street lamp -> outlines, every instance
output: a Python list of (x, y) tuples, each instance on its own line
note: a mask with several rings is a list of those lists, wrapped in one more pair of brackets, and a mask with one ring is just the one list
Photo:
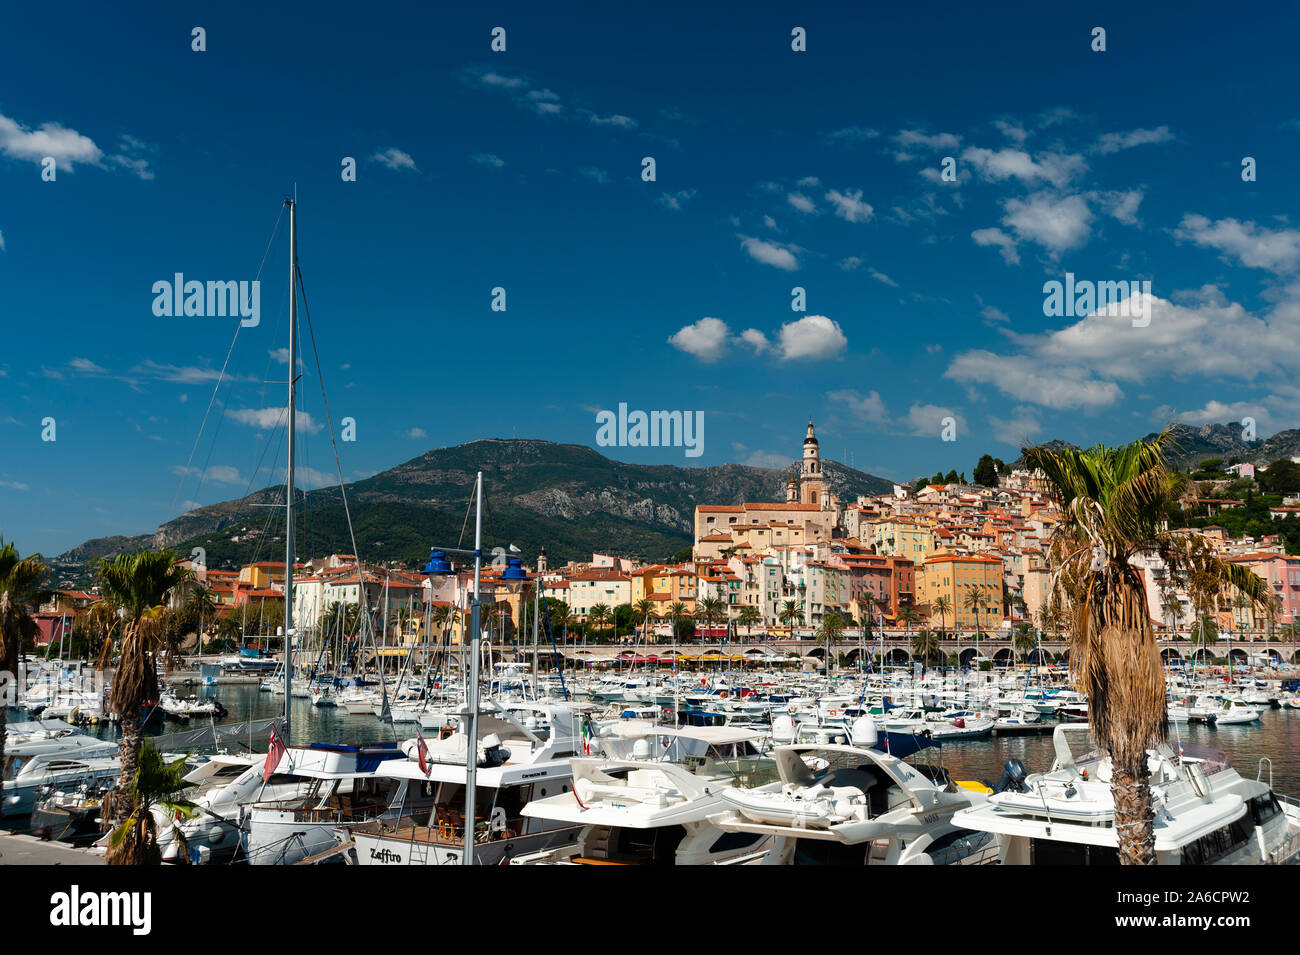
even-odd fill
[[(473, 865), (474, 850), (479, 696), (479, 654), (481, 633), (482, 495), (483, 478), (481, 470), (476, 477), (475, 491), (476, 511), (475, 545), (473, 550), (446, 548), (432, 550), (424, 571), (431, 576), (449, 576), (455, 572), (446, 553), (472, 554), (474, 558), (474, 586), (471, 609), (470, 673), (466, 690), (467, 714), (468, 721), (466, 736), (466, 797), (463, 865)], [(524, 582), (529, 579), (518, 557), (509, 557), (501, 579)], [(518, 549), (512, 544), (510, 550), (517, 553)]]

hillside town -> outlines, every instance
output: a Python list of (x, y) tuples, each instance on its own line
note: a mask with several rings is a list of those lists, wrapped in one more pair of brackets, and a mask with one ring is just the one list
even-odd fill
[[(797, 475), (789, 480), (784, 500), (697, 505), (690, 558), (674, 563), (646, 563), (606, 553), (552, 567), (544, 550), (526, 565), (527, 580), (512, 580), (504, 561), (484, 567), (481, 582), (487, 636), (503, 644), (531, 634), (535, 600), (543, 640), (659, 644), (675, 639), (701, 642), (811, 639), (825, 627), (910, 632), (925, 627), (948, 633), (1010, 634), (1029, 627), (1043, 634), (1064, 629), (1060, 611), (1051, 605), (1048, 540), (1061, 517), (1040, 474), (1010, 468), (991, 486), (958, 482), (894, 486), (891, 493), (840, 501), (827, 482), (814, 425), (809, 421)], [(368, 610), (377, 649), (466, 640), (474, 581), (472, 561), (449, 575), (434, 575), (334, 554), (294, 565), (293, 616), (299, 632), (312, 638), (341, 625), (353, 631), (359, 607)], [(1157, 634), (1188, 633), (1192, 627), (1246, 636), (1283, 633), (1300, 615), (1300, 556), (1287, 555), (1280, 534), (1233, 537), (1221, 526), (1186, 529), (1224, 559), (1247, 567), (1268, 582), (1277, 601), (1271, 612), (1223, 592), (1203, 594), (1148, 555), (1141, 558), (1149, 615)], [(210, 604), (209, 620), (197, 622), (207, 648), (218, 635), (226, 645), (274, 637), (283, 612), (284, 564), (264, 560), (229, 570), (211, 569), (188, 559), (180, 562), (192, 578), (171, 597), (177, 607), (199, 590)], [(93, 590), (60, 590), (35, 615), (43, 644), (55, 643), (99, 597)], [(1240, 500), (1190, 497), (1183, 503), (1210, 515), (1242, 504)], [(1270, 518), (1282, 521), (1300, 508), (1270, 507)]]

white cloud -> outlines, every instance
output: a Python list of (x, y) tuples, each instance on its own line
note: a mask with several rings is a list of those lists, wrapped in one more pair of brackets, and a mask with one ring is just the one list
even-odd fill
[(1003, 224), (1011, 228), (1018, 239), (1032, 241), (1044, 247), (1055, 256), (1084, 244), (1089, 236), (1093, 214), (1084, 198), (1078, 195), (1060, 196), (1041, 191), (1024, 199), (1012, 198), (1005, 201)]
[(856, 126), (852, 126), (836, 130), (829, 134), (828, 139), (844, 142), (862, 142), (876, 138), (880, 135), (878, 131), (871, 128)]
[[(189, 366), (179, 366), (157, 363), (150, 359), (131, 368), (131, 374), (174, 383), (195, 384), (217, 381), (221, 374), (220, 369)], [(228, 372), (224, 378), (229, 381), (253, 381), (251, 376), (237, 376)]]
[(696, 193), (696, 189), (686, 189), (673, 194), (663, 193), (657, 201), (666, 208), (676, 211), (680, 211), (685, 203), (694, 197)]
[(1258, 427), (1266, 429), (1270, 427), (1270, 413), (1266, 407), (1256, 402), (1242, 401), (1227, 403), (1211, 399), (1202, 408), (1179, 411), (1168, 405), (1157, 408), (1152, 417), (1159, 422), (1172, 421), (1193, 425), (1213, 423), (1240, 422), (1243, 417), (1249, 416), (1255, 418)]
[(669, 344), (706, 362), (714, 362), (724, 354), (730, 334), (728, 326), (719, 319), (712, 317), (705, 317), (692, 324), (683, 327), (668, 339)]
[(1123, 191), (1108, 191), (1089, 193), (1089, 198), (1097, 202), (1105, 213), (1125, 224), (1132, 225), (1137, 224), (1137, 210), (1145, 194), (1139, 189)]
[(1037, 410), (1027, 406), (1017, 406), (1013, 409), (1012, 418), (1004, 419), (989, 415), (988, 422), (995, 440), (1018, 448), (1031, 442), (1043, 429), (1042, 421)]
[(804, 194), (795, 192), (787, 195), (787, 202), (796, 209), (802, 212), (812, 214), (818, 211), (813, 201)]
[(789, 456), (760, 450), (755, 450), (741, 463), (746, 466), (770, 469), (783, 469), (791, 464), (792, 460)]
[(1016, 264), (1020, 262), (1015, 240), (998, 228), (990, 227), (973, 231), (970, 235), (977, 245), (984, 247), (993, 246), (998, 248), (1005, 261), (1009, 264)]
[(108, 370), (88, 359), (79, 357), (75, 357), (68, 362), (70, 367), (77, 371), (85, 374), (98, 375), (108, 374)]
[(844, 404), (860, 422), (876, 425), (886, 425), (889, 420), (888, 411), (883, 400), (877, 391), (873, 390), (864, 395), (853, 388), (828, 393), (827, 397), (833, 402)]
[(1029, 134), (1024, 127), (1018, 123), (1002, 120), (998, 120), (994, 122), (994, 126), (1008, 138), (1019, 144), (1023, 144)]
[(757, 329), (750, 328), (745, 330), (740, 334), (739, 339), (744, 343), (752, 347), (755, 354), (760, 354), (768, 350), (770, 344), (765, 334)]
[(928, 134), (920, 130), (902, 130), (894, 136), (894, 140), (900, 148), (895, 154), (895, 159), (900, 162), (909, 161), (916, 158), (912, 150), (916, 147), (925, 150), (933, 151), (950, 150), (956, 149), (960, 143), (960, 137), (949, 133)]
[(635, 129), (639, 125), (636, 120), (626, 116), (618, 114), (603, 117), (585, 110), (584, 113), (592, 124), (602, 126), (612, 126), (625, 129)]
[(27, 491), (31, 488), (26, 483), (15, 481), (0, 480), (0, 487), (21, 491)]
[(479, 75), (479, 81), (484, 85), (500, 89), (512, 90), (521, 88), (527, 85), (524, 79), (508, 76), (494, 72), (488, 72)]
[(867, 222), (871, 217), (874, 210), (871, 205), (862, 201), (863, 190), (849, 191), (842, 193), (837, 190), (829, 190), (824, 198), (834, 205), (836, 215), (851, 223)]
[(200, 480), (226, 484), (240, 484), (245, 482), (237, 467), (225, 465), (210, 465), (205, 469), (176, 465), (168, 469), (174, 474), (199, 478)]
[(782, 360), (805, 359), (822, 359), (834, 357), (843, 352), (847, 346), (847, 340), (837, 323), (825, 316), (809, 315), (794, 321), (783, 324), (779, 333), (778, 350)]
[(0, 153), (13, 159), (32, 162), (39, 164), (45, 156), (53, 157), (60, 170), (72, 171), (77, 163), (95, 165), (100, 164), (103, 154), (99, 147), (88, 137), (54, 122), (43, 123), (34, 131), (4, 115), (0, 115)]
[(770, 265), (788, 271), (798, 270), (799, 264), (795, 253), (799, 250), (794, 246), (771, 242), (752, 237), (740, 236), (744, 250), (752, 258), (761, 263)]
[(1096, 151), (1102, 154), (1109, 154), (1141, 145), (1162, 143), (1172, 141), (1174, 136), (1167, 126), (1162, 126), (1152, 129), (1136, 129), (1122, 133), (1106, 133), (1099, 138), (1095, 147)]
[(897, 282), (882, 272), (872, 269), (868, 271), (871, 277), (880, 282), (895, 288), (899, 287)]
[(472, 161), (478, 164), (495, 168), (500, 168), (506, 165), (505, 161), (494, 154), (486, 153), (477, 153), (470, 156)]
[(1114, 404), (1123, 395), (1116, 383), (1095, 379), (1084, 369), (1065, 366), (1048, 366), (1032, 355), (999, 355), (986, 350), (972, 350), (956, 356), (944, 373), (945, 377), (971, 385), (978, 384), (991, 385), (1003, 393), (1018, 400), (1060, 409), (1081, 408), (1092, 410)]
[(851, 256), (840, 261), (838, 265), (842, 270), (849, 271), (856, 270), (863, 264), (863, 260), (859, 257)]
[(592, 166), (585, 166), (578, 169), (579, 174), (600, 184), (607, 184), (609, 181), (609, 175), (605, 170)]
[(946, 425), (944, 419), (952, 418), (955, 423), (958, 435), (966, 434), (967, 428), (965, 418), (953, 409), (943, 406), (915, 402), (909, 409), (905, 422), (907, 429), (914, 435), (924, 437), (941, 437)]
[(982, 148), (969, 147), (962, 154), (961, 159), (975, 168), (983, 178), (989, 181), (998, 182), (1013, 178), (1027, 185), (1047, 182), (1059, 188), (1086, 171), (1087, 165), (1081, 156), (1074, 154), (1054, 153), (1042, 154), (1036, 160), (1020, 149), (1004, 148), (996, 151)]
[(1186, 214), (1174, 234), (1176, 238), (1193, 242), (1198, 246), (1214, 248), (1227, 260), (1235, 260), (1243, 265), (1276, 273), (1295, 272), (1300, 266), (1300, 230), (1290, 229), (1272, 230), (1250, 221), (1243, 222), (1231, 217), (1213, 221), (1202, 215)]
[(1001, 324), (1009, 324), (1010, 318), (1003, 311), (994, 306), (989, 305), (981, 309), (980, 314), (986, 325)]
[(401, 170), (406, 169), (417, 172), (419, 171), (412, 157), (405, 152), (393, 146), (385, 150), (377, 152), (370, 157), (372, 161), (377, 162), (391, 170)]
[(428, 436), (424, 429), (417, 427), (413, 427), (408, 432), (407, 436), (412, 439), (426, 439)]
[[(278, 427), (285, 419), (286, 409), (279, 406), (259, 409), (226, 409), (226, 416), (235, 421), (263, 430)], [(297, 429), (314, 435), (322, 429), (323, 425), (315, 420), (309, 413), (295, 409)]]
[(780, 231), (779, 227), (775, 220), (769, 215), (765, 215), (763, 219), (764, 226), (769, 229), (775, 231)]

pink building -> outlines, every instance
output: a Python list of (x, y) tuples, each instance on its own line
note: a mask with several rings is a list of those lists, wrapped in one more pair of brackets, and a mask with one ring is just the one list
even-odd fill
[[(1228, 558), (1235, 563), (1244, 564), (1265, 580), (1278, 603), (1279, 612), (1277, 621), (1278, 625), (1290, 624), (1300, 620), (1300, 556), (1256, 552)], [(1256, 614), (1249, 625), (1254, 629), (1262, 629), (1266, 626), (1265, 621)], [(1234, 608), (1232, 612), (1234, 620), (1241, 619), (1241, 615), (1250, 611), (1239, 611)]]

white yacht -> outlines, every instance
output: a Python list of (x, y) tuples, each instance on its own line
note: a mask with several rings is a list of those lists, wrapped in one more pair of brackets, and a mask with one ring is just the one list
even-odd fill
[(244, 815), (245, 825), (240, 844), (250, 865), (288, 865), (331, 848), (336, 844), (335, 828), (386, 814), (395, 782), (378, 772), (386, 762), (405, 760), (405, 754), (395, 742), (353, 745), (317, 743), (307, 747), (287, 747), (274, 773), (306, 780), (306, 790), (286, 799), (258, 799), (255, 793)]
[(774, 842), (760, 864), (779, 865), (905, 865), (972, 864), (988, 860), (995, 852), (992, 838), (969, 830), (954, 822), (954, 814), (986, 801), (985, 793), (951, 781), (945, 771), (909, 764), (894, 756), (866, 746), (810, 744), (778, 747), (774, 754), (781, 781), (778, 787), (724, 790), (721, 797), (730, 807), (710, 821), (725, 832), (771, 836)]
[(3, 786), (0, 802), (0, 816), (29, 816), (34, 807), (38, 790), (48, 785), (58, 789), (74, 787), (84, 780), (108, 780), (120, 775), (117, 744), (74, 731), (56, 735), (45, 730), (13, 734), (23, 742), (7, 742), (3, 765), (0, 769)]
[[(571, 758), (584, 751), (582, 726), (586, 705), (518, 702), (514, 703), (486, 703), (478, 719), (475, 817), (475, 864), (504, 864), (517, 855), (556, 847), (573, 842), (579, 827), (570, 823), (526, 816), (522, 810), (533, 800), (571, 791)], [(405, 742), (406, 759), (386, 761), (375, 774), (392, 785), (389, 804), (383, 813), (366, 823), (340, 828), (337, 838), (341, 845), (352, 839), (355, 864), (396, 866), (460, 864), (465, 842), (466, 735), (459, 730), (442, 740), (426, 740), (425, 769), (420, 768), (417, 740)]]
[(186, 775), (183, 779), (195, 788), (184, 795), (198, 806), (198, 815), (178, 822), (156, 806), (152, 811), (164, 863), (179, 861), (181, 843), (176, 839), (178, 824), (190, 861), (204, 863), (230, 860), (240, 847), (246, 806), (253, 802), (286, 800), (304, 795), (311, 784), (311, 779), (286, 773), (273, 773), (269, 779), (262, 779), (267, 754), (250, 753), (242, 754), (218, 753)]
[[(1148, 752), (1154, 813), (1156, 864), (1262, 864), (1294, 860), (1300, 852), (1300, 806), (1278, 800), (1267, 782), (1242, 778), (1228, 763), (1222, 751), (1184, 743), (1175, 750), (1166, 745)], [(1088, 726), (1060, 724), (1053, 733), (1055, 760), (1050, 772), (1027, 776), (1017, 785), (990, 796), (987, 802), (957, 813), (954, 824), (996, 836), (1002, 864), (1118, 864), (1110, 759), (1093, 751), (1075, 758), (1069, 739), (1088, 740)]]
[(670, 865), (722, 864), (753, 856), (769, 848), (770, 838), (761, 834), (723, 832), (708, 818), (727, 808), (722, 796), (730, 786), (777, 786), (775, 764), (757, 749), (763, 734), (731, 727), (689, 727), (677, 729), (643, 724), (618, 727), (617, 739), (601, 738), (602, 749), (616, 757), (572, 759), (573, 790), (531, 801), (522, 812), (527, 817), (570, 823), (581, 827), (575, 842), (562, 848), (516, 857), (511, 864)]

